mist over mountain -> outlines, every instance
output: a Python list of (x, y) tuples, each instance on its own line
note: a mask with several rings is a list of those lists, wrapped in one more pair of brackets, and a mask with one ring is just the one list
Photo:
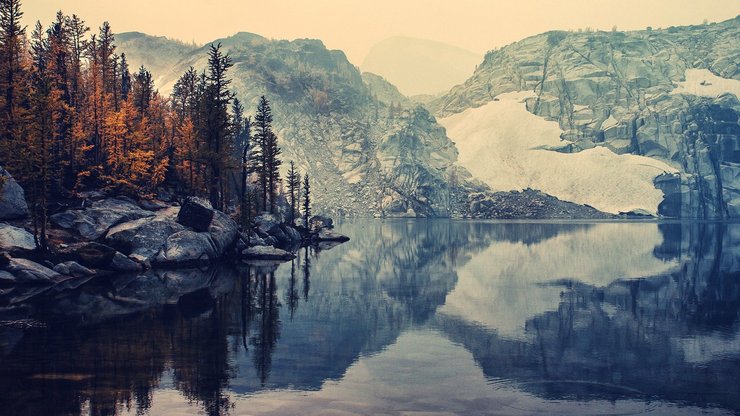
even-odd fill
[(361, 65), (362, 70), (380, 75), (398, 87), (399, 91), (408, 96), (441, 93), (466, 80), (473, 72), (476, 66), (482, 60), (480, 55), (462, 48), (435, 41), (398, 36), (386, 39), (373, 46)]

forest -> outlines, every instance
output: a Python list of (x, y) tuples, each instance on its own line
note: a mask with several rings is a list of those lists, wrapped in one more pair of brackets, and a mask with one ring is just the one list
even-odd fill
[(307, 225), (311, 212), (309, 173), (301, 175), (292, 161), (283, 187), (279, 140), (272, 127), (272, 112), (269, 100), (263, 95), (253, 116), (247, 116), (243, 105), (230, 89), (229, 71), (233, 62), (217, 43), (209, 47), (207, 68), (200, 72), (191, 67), (177, 80), (170, 97), (161, 96), (154, 86), (153, 75), (145, 66), (131, 70), (124, 53), (116, 54), (115, 35), (107, 21), (94, 34), (80, 17), (58, 12), (54, 21), (44, 27), (39, 21), (31, 31), (20, 23), (23, 15), (20, 0), (0, 0), (0, 165), (13, 175), (25, 191), (38, 248), (48, 249), (47, 230), (50, 214), (71, 199), (87, 191), (97, 191), (139, 199), (156, 197), (161, 192), (171, 193), (176, 199), (191, 196), (206, 198), (214, 208), (234, 215), (242, 227), (248, 227), (255, 216), (262, 212), (280, 213), (293, 226), (300, 216)]

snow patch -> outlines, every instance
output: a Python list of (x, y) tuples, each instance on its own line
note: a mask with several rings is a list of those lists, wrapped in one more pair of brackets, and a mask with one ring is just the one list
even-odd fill
[(735, 96), (740, 98), (740, 81), (732, 79), (723, 78), (714, 74), (707, 69), (687, 69), (685, 73), (685, 81), (679, 82), (677, 87), (671, 92), (674, 94), (687, 94), (704, 97), (714, 98), (726, 93), (734, 94)]
[(533, 92), (515, 92), (498, 95), (498, 100), (439, 120), (459, 149), (459, 163), (474, 175), (497, 191), (519, 190), (527, 188), (537, 189), (566, 201), (589, 205), (606, 212), (615, 213), (641, 210), (655, 215), (659, 203), (663, 200), (662, 192), (654, 187), (653, 179), (664, 172), (678, 172), (673, 168), (660, 161), (647, 157), (628, 154), (619, 155), (601, 146), (575, 153), (562, 153), (550, 150), (571, 143), (560, 138), (562, 132), (557, 122), (548, 121), (527, 111), (523, 102)]

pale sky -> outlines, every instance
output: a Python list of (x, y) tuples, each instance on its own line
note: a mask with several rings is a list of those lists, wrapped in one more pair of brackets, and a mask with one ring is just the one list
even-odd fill
[(439, 41), (480, 53), (547, 30), (586, 28), (609, 30), (615, 25), (621, 30), (667, 27), (673, 25), (700, 24), (704, 19), (714, 22), (730, 19), (740, 14), (740, 0), (364, 0), (117, 0), (23, 0), (24, 21), (30, 28), (38, 19), (46, 26), (59, 8), (67, 14), (76, 13), (95, 29), (105, 20), (109, 21), (115, 33), (137, 31), (201, 44), (242, 31), (251, 32), (275, 39), (319, 38), (330, 48), (344, 50), (353, 64), (360, 65), (371, 47), (385, 38), (399, 35)]

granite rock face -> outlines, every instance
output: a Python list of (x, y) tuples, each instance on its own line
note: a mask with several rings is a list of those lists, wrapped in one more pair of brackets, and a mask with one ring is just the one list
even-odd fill
[(430, 107), (436, 116), (446, 116), (486, 104), (500, 94), (515, 91), (534, 91), (534, 96), (526, 102), (528, 111), (547, 119), (557, 121), (564, 132), (562, 138), (572, 142), (559, 151), (576, 152), (602, 145), (617, 154), (630, 153), (652, 157), (666, 162), (681, 172), (673, 177), (656, 177), (656, 187), (664, 191), (665, 199), (659, 207), (659, 215), (672, 217), (711, 218), (737, 217), (740, 213), (740, 103), (735, 82), (740, 78), (740, 17), (722, 23), (630, 32), (550, 32), (528, 38), (488, 53), (471, 78), (432, 103)]

